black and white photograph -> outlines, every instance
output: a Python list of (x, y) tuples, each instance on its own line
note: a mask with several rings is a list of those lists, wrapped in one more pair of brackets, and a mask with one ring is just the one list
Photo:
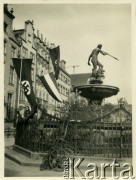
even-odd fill
[(1, 120), (3, 124), (3, 135), (4, 163), (3, 178), (12, 177), (18, 177), (31, 178), (35, 177), (71, 179), (106, 179), (110, 178), (117, 179), (135, 179), (134, 164), (134, 134), (135, 124), (134, 109), (135, 99), (134, 86), (135, 70), (134, 35), (135, 25), (132, 25), (136, 19), (135, 1), (120, 1), (91, 1), (62, 1), (58, 2), (48, 1), (19, 2), (15, 1), (9, 1), (2, 3), (3, 27), (3, 44), (3, 57), (2, 61), (3, 75), (3, 100), (2, 104), (4, 122)]

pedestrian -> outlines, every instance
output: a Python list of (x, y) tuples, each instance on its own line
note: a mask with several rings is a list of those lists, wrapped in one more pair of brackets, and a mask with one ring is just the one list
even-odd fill
[(26, 119), (29, 115), (30, 114), (30, 110), (28, 106), (27, 105), (24, 112), (24, 116)]

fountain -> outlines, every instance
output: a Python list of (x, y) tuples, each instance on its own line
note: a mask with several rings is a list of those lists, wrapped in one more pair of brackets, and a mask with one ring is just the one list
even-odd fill
[(101, 105), (103, 99), (108, 98), (114, 95), (117, 95), (118, 91), (119, 93), (119, 88), (114, 86), (107, 85), (103, 85), (103, 83), (102, 78), (103, 80), (105, 76), (104, 75), (104, 70), (100, 67), (97, 71), (97, 73), (95, 74), (93, 73), (93, 69), (90, 77), (88, 80), (88, 84), (87, 85), (75, 86), (74, 89), (75, 93), (77, 90), (81, 96), (87, 98), (89, 100), (89, 104), (96, 104)]

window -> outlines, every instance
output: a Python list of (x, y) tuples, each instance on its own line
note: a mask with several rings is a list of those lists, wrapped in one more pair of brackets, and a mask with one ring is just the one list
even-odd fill
[(4, 21), (4, 32), (8, 32), (7, 31), (8, 23), (7, 25)]
[(63, 76), (63, 80), (65, 83), (65, 76)]
[(31, 51), (30, 54), (30, 58), (32, 59), (32, 63), (34, 63), (35, 56)]
[(24, 91), (22, 87), (20, 89), (20, 100), (24, 101), (25, 99), (24, 95)]
[(58, 89), (60, 93), (60, 84), (58, 82)]
[(62, 95), (62, 86), (60, 86), (60, 92)]
[(45, 54), (45, 58), (48, 62), (49, 59), (49, 55), (47, 54)]
[(22, 47), (22, 56), (23, 58), (27, 58), (28, 56), (28, 50), (24, 47)]
[(44, 49), (41, 49), (41, 54), (43, 58), (44, 56)]
[(10, 71), (9, 82), (10, 84), (14, 84), (14, 67), (10, 66)]
[(36, 98), (37, 96), (37, 90), (36, 88), (35, 92)]
[(43, 68), (41, 63), (40, 65), (40, 69), (39, 73), (41, 74), (38, 75), (42, 76), (43, 74)]
[(39, 48), (38, 52), (41, 56), (41, 52), (42, 50), (43, 49)]
[(40, 77), (41, 67), (39, 62), (37, 66), (38, 70), (37, 68), (37, 73)]
[(67, 96), (69, 96), (69, 90), (67, 88), (66, 95)]
[(11, 108), (12, 104), (12, 94), (10, 93), (8, 93), (8, 97), (7, 102), (9, 107), (10, 106)]
[(7, 51), (7, 41), (4, 41), (4, 55), (6, 55)]
[(34, 69), (32, 67), (31, 72), (31, 76), (33, 82), (34, 80)]
[(7, 100), (7, 116), (8, 120), (10, 120), (12, 115), (12, 96), (14, 96), (10, 93), (8, 93)]
[(45, 93), (43, 92), (42, 96), (42, 100), (46, 99), (45, 98)]
[(27, 99), (26, 96), (25, 96), (23, 87), (21, 87), (20, 90), (20, 99), (21, 101), (25, 101), (26, 103)]
[(16, 49), (16, 48), (12, 46), (11, 53), (13, 59), (15, 57)]
[(65, 96), (65, 87), (63, 87), (63, 93)]
[(61, 79), (61, 73), (59, 73), (59, 79)]
[(39, 64), (37, 64), (37, 69), (35, 70), (37, 70), (36, 74), (39, 75)]
[(46, 70), (44, 66), (43, 67), (43, 71), (42, 75), (46, 74)]
[(32, 82), (32, 86), (34, 93), (35, 91), (35, 86), (33, 85), (35, 85), (33, 81)]
[(46, 52), (44, 52), (44, 59), (46, 59)]
[(45, 98), (43, 99), (47, 101), (48, 97), (47, 93), (45, 93)]
[(36, 93), (36, 97), (39, 97), (39, 90), (37, 88)]
[(40, 90), (39, 93), (39, 98), (42, 98), (42, 94)]
[(32, 38), (30, 34), (28, 34), (28, 42), (32, 43), (30, 42), (32, 42)]

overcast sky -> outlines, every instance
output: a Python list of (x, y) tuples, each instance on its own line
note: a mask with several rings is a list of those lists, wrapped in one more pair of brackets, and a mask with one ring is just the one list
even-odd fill
[[(75, 69), (75, 73), (86, 73), (91, 71), (92, 65), (91, 67), (87, 65), (88, 58), (91, 52), (99, 43), (103, 44), (103, 50), (116, 57), (120, 60), (118, 61), (108, 56), (99, 55), (99, 61), (104, 65), (105, 71), (105, 75), (104, 84), (116, 86), (120, 88), (120, 93), (115, 97), (107, 99), (109, 103), (110, 102), (116, 103), (118, 98), (125, 97), (129, 104), (131, 101), (131, 80), (132, 76), (131, 71), (132, 60), (131, 53), (131, 8), (129, 4), (38, 4), (40, 5), (34, 4), (27, 5), (15, 4), (11, 6), (14, 8), (14, 14), (16, 18), (14, 20), (13, 28), (17, 29), (24, 28), (24, 22), (27, 20), (34, 20), (35, 34), (38, 29), (48, 41), (56, 45), (60, 45), (60, 49), (61, 59), (65, 59), (67, 66), (80, 65)], [(73, 68), (66, 68), (69, 73), (73, 73)]]

